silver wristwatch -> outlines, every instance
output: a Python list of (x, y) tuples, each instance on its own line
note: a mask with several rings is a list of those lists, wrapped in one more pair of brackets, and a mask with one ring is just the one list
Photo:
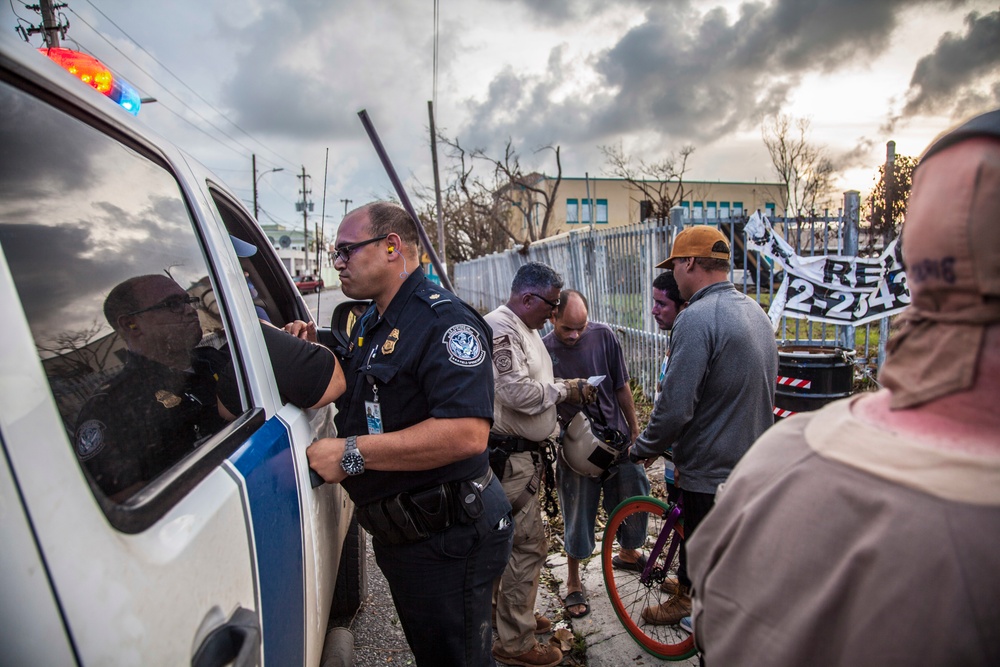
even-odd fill
[(350, 476), (355, 476), (364, 472), (365, 468), (365, 462), (363, 457), (357, 448), (357, 436), (348, 436), (346, 439), (344, 453), (341, 460), (341, 468)]

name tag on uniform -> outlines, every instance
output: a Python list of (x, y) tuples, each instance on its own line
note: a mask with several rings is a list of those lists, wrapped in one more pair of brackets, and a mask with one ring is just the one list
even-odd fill
[(367, 426), (369, 434), (379, 434), (383, 433), (383, 425), (380, 404), (376, 402), (366, 401), (365, 405)]

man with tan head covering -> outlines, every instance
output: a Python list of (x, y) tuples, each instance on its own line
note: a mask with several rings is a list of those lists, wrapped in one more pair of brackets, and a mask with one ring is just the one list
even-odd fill
[(1000, 109), (976, 118), (931, 145), (916, 170), (902, 234), (902, 253), (912, 301), (893, 337), (880, 377), (885, 389), (837, 401), (818, 411), (794, 416), (768, 432), (751, 449), (731, 475), (714, 508), (691, 541), (695, 636), (707, 665), (746, 664), (746, 656), (765, 655), (768, 665), (1000, 665), (1000, 304), (1000, 114)]

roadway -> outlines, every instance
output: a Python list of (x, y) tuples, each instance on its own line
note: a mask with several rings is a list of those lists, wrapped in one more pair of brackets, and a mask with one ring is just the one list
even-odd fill
[(338, 287), (328, 287), (319, 292), (303, 295), (303, 298), (319, 327), (326, 327), (330, 325), (333, 311), (336, 305), (344, 301), (349, 300), (341, 291)]

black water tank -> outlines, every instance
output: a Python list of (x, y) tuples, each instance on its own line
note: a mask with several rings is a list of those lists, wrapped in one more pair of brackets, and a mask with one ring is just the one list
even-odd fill
[(789, 416), (788, 412), (792, 413), (816, 410), (831, 402), (852, 394), (854, 378), (854, 351), (836, 347), (800, 345), (779, 346), (779, 375), (775, 401), (779, 417)]

